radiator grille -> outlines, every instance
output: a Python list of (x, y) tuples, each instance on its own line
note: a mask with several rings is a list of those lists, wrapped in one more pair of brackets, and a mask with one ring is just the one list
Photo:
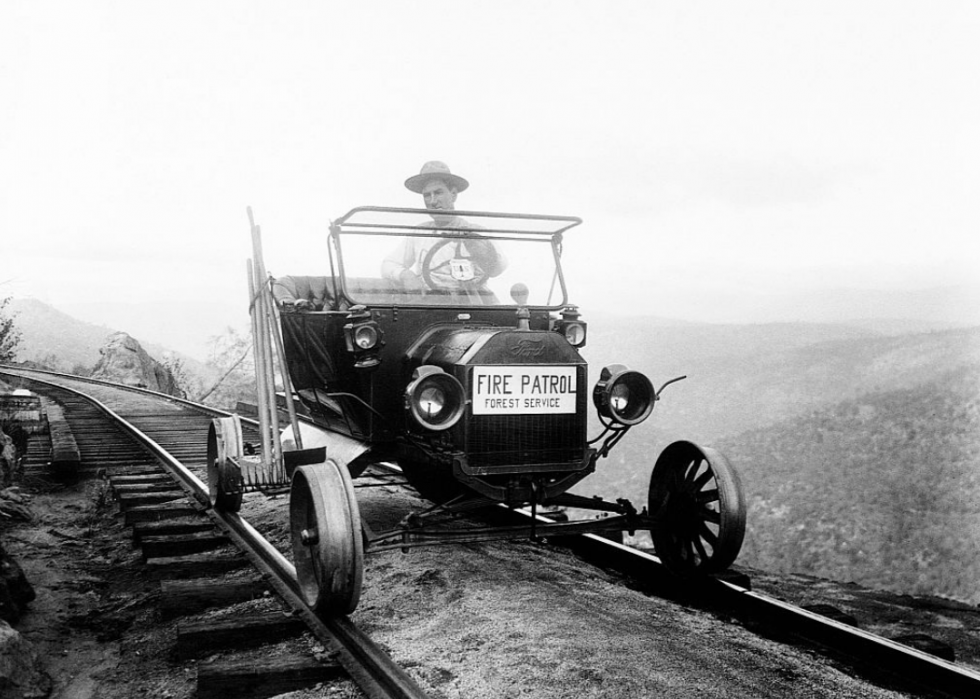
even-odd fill
[(572, 414), (478, 415), (467, 414), (466, 450), (472, 466), (529, 465), (539, 463), (580, 462), (584, 455), (586, 436), (587, 392), (585, 367), (578, 367), (577, 380), (576, 412)]

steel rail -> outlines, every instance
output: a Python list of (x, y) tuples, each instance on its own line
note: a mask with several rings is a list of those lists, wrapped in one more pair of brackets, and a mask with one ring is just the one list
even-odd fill
[[(861, 665), (898, 677), (904, 682), (930, 692), (948, 696), (974, 699), (980, 696), (980, 673), (903, 644), (823, 616), (720, 578), (712, 577), (695, 584), (685, 580), (685, 591), (697, 590), (713, 605), (720, 604), (755, 621), (761, 621), (788, 631), (793, 636), (843, 653)], [(661, 579), (677, 584), (658, 557), (644, 551), (623, 545), (594, 534), (581, 534), (562, 538), (562, 545), (567, 545), (592, 562), (611, 567), (642, 580)], [(511, 509), (501, 505), (505, 517), (532, 518), (531, 511)], [(537, 519), (543, 523), (552, 521), (538, 514)]]
[[(131, 392), (155, 397), (161, 400), (186, 406), (212, 415), (216, 417), (226, 417), (231, 415), (232, 413), (183, 398), (145, 388), (115, 383), (91, 377), (86, 377), (50, 370), (18, 367), (13, 365), (0, 364), (0, 373), (7, 373), (13, 376), (23, 376), (23, 378), (31, 378), (22, 374), (40, 374), (67, 379), (67, 380), (98, 385), (117, 390)], [(248, 418), (240, 418), (244, 421), (257, 425), (259, 423)], [(56, 386), (61, 385), (51, 382), (46, 382)], [(34, 379), (44, 383), (45, 379)]]
[[(156, 398), (160, 400), (184, 406), (215, 417), (232, 417), (235, 413), (210, 406), (185, 398), (164, 393), (150, 389), (114, 383), (106, 380), (80, 376), (42, 369), (27, 369), (10, 365), (0, 364), (0, 373), (7, 373), (13, 376), (21, 376), (28, 378), (22, 374), (38, 373), (81, 383), (89, 383), (116, 390), (131, 392)], [(259, 430), (259, 420), (238, 414), (239, 421)], [(302, 415), (297, 415), (298, 419), (311, 425), (316, 425), (313, 420)], [(335, 395), (353, 395), (339, 393)], [(43, 379), (33, 379), (44, 382)]]
[[(319, 641), (336, 654), (338, 661), (370, 699), (426, 699), (426, 695), (413, 679), (347, 617), (321, 619), (302, 601), (295, 566), (245, 520), (236, 513), (223, 512), (211, 507), (208, 487), (193, 473), (146, 434), (97, 399), (73, 388), (42, 379), (30, 378), (35, 381), (68, 391), (89, 401), (151, 453), (176, 480), (182, 489), (205, 509), (212, 520), (249, 558), (298, 616), (302, 618)], [(84, 376), (70, 379), (85, 381)]]

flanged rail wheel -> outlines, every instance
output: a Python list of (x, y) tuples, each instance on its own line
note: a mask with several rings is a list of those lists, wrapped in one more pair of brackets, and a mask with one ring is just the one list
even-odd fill
[(243, 487), (241, 467), (235, 462), (243, 458), (244, 450), (241, 422), (237, 415), (223, 418), (214, 418), (209, 429), (207, 453), (208, 487), (211, 501), (217, 509), (237, 513), (241, 508)]
[(350, 475), (347, 470), (329, 459), (322, 463), (297, 467), (292, 477), (290, 497), (290, 521), (293, 556), (303, 601), (321, 616), (334, 616), (352, 613), (359, 601), (363, 575), (363, 545), (359, 512)]
[(741, 548), (745, 530), (746, 508), (738, 475), (726, 458), (716, 450), (684, 441), (671, 443), (661, 454), (652, 472), (649, 490), (649, 512), (661, 521), (651, 532), (657, 555), (671, 572), (683, 578), (721, 572), (734, 562)]

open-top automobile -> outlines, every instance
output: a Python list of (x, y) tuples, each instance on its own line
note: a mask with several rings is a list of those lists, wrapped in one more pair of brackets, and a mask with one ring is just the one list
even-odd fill
[[(677, 576), (710, 575), (724, 570), (737, 558), (745, 528), (745, 503), (736, 472), (720, 452), (682, 440), (664, 448), (651, 471), (648, 502), (639, 509), (627, 500), (586, 498), (568, 491), (593, 471), (630, 429), (648, 419), (667, 381), (658, 390), (643, 373), (615, 363), (601, 368), (593, 385), (581, 351), (591, 330), (569, 297), (560, 259), (567, 234), (581, 223), (580, 218), (467, 211), (439, 220), (428, 210), (359, 206), (330, 223), (326, 276), (270, 278), (263, 267), (258, 227), (252, 224), (256, 258), (251, 273), (256, 336), (266, 338), (256, 357), (281, 352), (287, 369), (283, 394), (292, 423), (277, 442), (280, 420), (271, 376), (259, 382), (260, 404), (270, 405), (263, 448), (267, 467), (278, 468), (291, 483), (290, 510), (294, 560), (307, 603), (323, 614), (344, 614), (355, 609), (360, 595), (364, 551), (448, 542), (592, 532), (649, 531), (658, 557)], [(396, 463), (406, 479), (434, 507), (411, 514), (393, 530), (375, 531), (361, 521), (353, 483), (372, 464)], [(230, 418), (215, 420), (209, 447), (209, 472), (216, 506), (235, 510), (253, 480), (244, 464), (240, 425)], [(491, 506), (531, 509), (528, 524), (455, 527), (444, 516)], [(560, 508), (597, 511), (603, 515), (562, 521), (537, 515)], [(589, 435), (590, 411), (597, 412), (596, 435)], [(272, 361), (260, 363), (271, 374)]]

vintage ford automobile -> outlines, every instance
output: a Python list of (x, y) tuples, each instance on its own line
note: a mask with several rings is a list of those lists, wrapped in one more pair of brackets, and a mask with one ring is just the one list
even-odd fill
[[(437, 220), (429, 210), (357, 207), (331, 223), (329, 239), (329, 276), (278, 278), (270, 281), (291, 393), (298, 398), (313, 424), (297, 425), (302, 445), (286, 436), (284, 458), (291, 474), (291, 524), (298, 577), (311, 606), (326, 614), (352, 612), (360, 593), (364, 548), (406, 547), (421, 543), (569, 533), (649, 530), (658, 556), (670, 570), (683, 577), (721, 572), (736, 559), (744, 535), (745, 505), (736, 473), (719, 451), (682, 441), (667, 446), (652, 469), (648, 504), (639, 510), (626, 500), (601, 500), (573, 495), (569, 489), (590, 474), (631, 428), (648, 418), (660, 394), (644, 374), (615, 363), (600, 370), (593, 386), (580, 351), (590, 330), (568, 295), (560, 260), (566, 234), (581, 223), (580, 218), (467, 211)], [(396, 462), (410, 485), (436, 506), (407, 518), (394, 531), (376, 532), (361, 524), (352, 483), (371, 464)], [(499, 504), (516, 507), (600, 510), (605, 516), (571, 521), (532, 520), (528, 525), (453, 529), (438, 521), (440, 515)], [(598, 435), (589, 436), (589, 412), (598, 413)], [(226, 460), (212, 449), (211, 462)]]

